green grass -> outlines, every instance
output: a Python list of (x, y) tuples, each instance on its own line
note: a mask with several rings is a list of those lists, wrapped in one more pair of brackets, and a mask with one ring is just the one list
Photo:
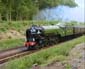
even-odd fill
[[(56, 45), (53, 47), (39, 51), (40, 52), (33, 53), (33, 54), (22, 57), (21, 58), (10, 61), (6, 64), (6, 68), (4, 69), (29, 69), (32, 65), (36, 63), (40, 65), (47, 65), (47, 64), (52, 62), (55, 61), (62, 61), (66, 59), (69, 54), (70, 50), (74, 47), (76, 46), (74, 45), (84, 42), (85, 36), (83, 36), (78, 38), (62, 43), (58, 45)], [(69, 68), (69, 66), (66, 67)]]
[(17, 21), (7, 22), (3, 21), (5, 22), (0, 23), (0, 32), (5, 32), (12, 29), (18, 31), (18, 32), (23, 31), (24, 31), (29, 27), (34, 24), (37, 25), (46, 25), (58, 23), (58, 21)]
[(0, 50), (8, 49), (11, 48), (19, 46), (22, 46), (24, 43), (24, 39), (8, 39), (6, 40), (0, 40)]
[(66, 69), (71, 69), (71, 65), (70, 64), (66, 64)]

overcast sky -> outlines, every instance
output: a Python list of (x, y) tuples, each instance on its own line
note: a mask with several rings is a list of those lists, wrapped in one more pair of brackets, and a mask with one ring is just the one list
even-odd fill
[(69, 21), (72, 20), (81, 22), (85, 22), (84, 17), (84, 11), (85, 13), (84, 8), (85, 10), (84, 4), (84, 0), (75, 0), (75, 2), (79, 5), (77, 7), (71, 8), (67, 6), (60, 6), (49, 9), (42, 10), (41, 12), (37, 14), (38, 15), (33, 18), (35, 19), (39, 19), (37, 20), (44, 19), (42, 20), (47, 19), (51, 20), (55, 19), (53, 20), (61, 19), (65, 21)]

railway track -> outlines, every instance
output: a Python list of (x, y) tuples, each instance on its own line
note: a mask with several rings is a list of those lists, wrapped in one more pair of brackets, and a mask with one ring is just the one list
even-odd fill
[[(52, 46), (46, 46), (42, 48), (37, 50), (33, 50), (27, 51), (27, 48), (23, 46), (21, 47), (19, 47), (6, 50), (0, 51), (0, 64), (2, 64), (10, 60), (21, 57), (22, 56), (28, 55), (41, 50), (44, 49), (51, 47), (54, 47)], [(62, 41), (58, 43), (57, 44), (70, 40), (74, 38), (73, 36), (69, 36), (71, 37), (66, 37), (62, 38)], [(77, 37), (78, 37), (78, 36), (77, 35)]]

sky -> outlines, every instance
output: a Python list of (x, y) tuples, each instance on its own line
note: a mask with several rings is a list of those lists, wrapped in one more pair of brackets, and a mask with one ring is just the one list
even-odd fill
[(71, 8), (67, 6), (60, 6), (49, 9), (45, 9), (40, 11), (40, 13), (36, 14), (38, 15), (34, 17), (34, 19), (38, 19), (38, 20), (42, 19), (45, 20), (43, 19), (52, 20), (59, 20), (68, 21), (72, 21), (85, 22), (84, 17), (85, 14), (83, 13), (85, 12), (84, 9), (85, 9), (84, 4), (84, 0), (75, 0), (75, 2), (79, 5), (77, 7)]
[[(84, 13), (85, 12), (84, 9), (85, 9), (85, 7), (84, 7), (84, 0), (76, 0), (76, 2), (78, 4), (78, 6), (74, 8), (69, 8), (69, 7), (63, 7), (63, 9), (62, 8), (63, 12), (65, 15), (62, 14), (62, 15), (64, 19), (67, 19), (67, 20), (75, 20), (80, 22), (85, 22), (85, 20), (84, 20)], [(67, 8), (68, 8), (68, 9)], [(67, 10), (66, 10), (67, 9)]]

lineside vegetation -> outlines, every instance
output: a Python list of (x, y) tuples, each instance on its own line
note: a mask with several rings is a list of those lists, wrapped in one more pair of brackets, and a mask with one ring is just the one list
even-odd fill
[(36, 21), (30, 20), (32, 21), (12, 21), (11, 23), (6, 21), (2, 21), (0, 24), (0, 33), (3, 32), (7, 32), (9, 30), (15, 30), (19, 32), (20, 32), (20, 30), (24, 31), (29, 27), (34, 24), (37, 25), (41, 25), (39, 26), (45, 25), (56, 24), (60, 21)]
[(6, 49), (13, 48), (21, 46), (23, 46), (25, 41), (24, 39), (8, 39), (4, 40), (0, 40), (0, 50), (5, 50)]
[(61, 62), (66, 59), (69, 54), (70, 50), (76, 46), (74, 45), (84, 42), (85, 36), (81, 36), (81, 37), (75, 39), (62, 43), (58, 45), (56, 45), (53, 47), (46, 49), (40, 51), (32, 54), (30, 55), (25, 56), (18, 59), (12, 60), (11, 62), (11, 60), (6, 64), (6, 68), (4, 69), (30, 69), (30, 68), (32, 65), (38, 63), (36, 64), (43, 65), (47, 65), (47, 64), (52, 62), (55, 61), (61, 61)]

